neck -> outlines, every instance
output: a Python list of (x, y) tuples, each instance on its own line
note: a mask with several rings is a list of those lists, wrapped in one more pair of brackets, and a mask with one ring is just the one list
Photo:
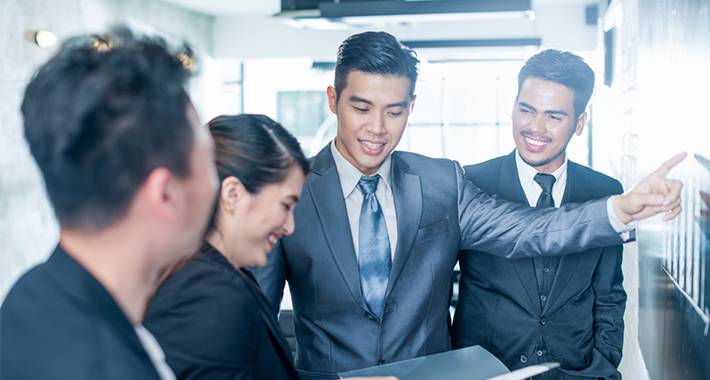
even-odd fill
[(231, 257), (226, 253), (230, 251), (217, 227), (216, 227), (211, 231), (209, 232), (206, 239), (209, 244), (218, 252), (223, 256), (236, 268), (243, 267)]
[(127, 239), (126, 236), (137, 236), (134, 234), (128, 234), (125, 227), (112, 227), (103, 231), (97, 232), (88, 232), (62, 229), (60, 237), (60, 243), (64, 250), (85, 268), (110, 294), (130, 321), (135, 325), (141, 323), (149, 298), (157, 287), (161, 272), (165, 269), (152, 265), (148, 259), (153, 252), (144, 244), (137, 239)]
[(552, 174), (561, 167), (564, 162), (564, 158), (563, 156), (563, 160), (559, 162), (551, 162), (547, 164), (535, 167), (535, 168), (539, 173)]
[(543, 162), (537, 163), (531, 163), (524, 159), (522, 155), (518, 152), (515, 153), (524, 163), (534, 168), (537, 172), (541, 173), (552, 174), (562, 166), (566, 160), (566, 152), (562, 151), (555, 157), (551, 160)]

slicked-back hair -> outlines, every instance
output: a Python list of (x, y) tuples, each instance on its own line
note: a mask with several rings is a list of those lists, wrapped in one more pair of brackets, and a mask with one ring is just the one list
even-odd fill
[[(278, 123), (266, 116), (255, 114), (243, 114), (234, 116), (220, 115), (207, 123), (214, 142), (218, 176), (221, 183), (225, 178), (232, 176), (238, 178), (248, 192), (254, 194), (260, 192), (266, 185), (278, 183), (285, 180), (291, 168), (295, 166), (301, 169), (305, 177), (309, 172), (309, 163), (303, 152), (297, 139)], [(208, 231), (214, 227), (216, 212), (216, 204), (209, 226)]]
[(404, 46), (393, 36), (385, 32), (377, 32), (369, 31), (350, 36), (339, 46), (336, 63), (334, 86), (336, 93), (336, 99), (339, 99), (341, 93), (346, 86), (348, 74), (353, 71), (359, 71), (370, 74), (377, 74), (387, 76), (395, 76), (406, 77), (410, 83), (410, 97), (414, 94), (418, 73), (418, 60), (414, 51)]
[(579, 117), (580, 114), (584, 112), (593, 92), (595, 77), (594, 73), (590, 67), (586, 64), (582, 58), (572, 53), (553, 49), (547, 49), (529, 58), (519, 73), (518, 78), (518, 94), (519, 94), (523, 84), (527, 78), (533, 77), (557, 83), (569, 88), (574, 93), (574, 103), (575, 117)]
[(66, 41), (57, 54), (41, 67), (27, 86), (21, 108), (24, 119), (24, 133), (30, 149), (43, 175), (48, 195), (60, 224), (65, 227), (87, 230), (99, 230), (111, 225), (125, 214), (137, 190), (153, 169), (163, 166), (182, 179), (189, 176), (189, 158), (193, 143), (193, 130), (187, 115), (190, 100), (184, 88), (189, 72), (161, 38), (135, 35), (127, 29), (119, 27), (104, 35), (79, 36)]

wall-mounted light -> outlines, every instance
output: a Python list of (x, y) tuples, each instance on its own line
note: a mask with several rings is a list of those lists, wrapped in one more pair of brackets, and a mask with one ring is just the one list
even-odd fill
[(34, 32), (33, 38), (33, 42), (38, 46), (42, 48), (50, 48), (56, 45), (58, 39), (55, 34), (49, 31), (45, 30), (38, 30)]

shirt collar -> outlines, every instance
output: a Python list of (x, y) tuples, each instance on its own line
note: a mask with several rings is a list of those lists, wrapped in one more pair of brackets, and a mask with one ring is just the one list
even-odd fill
[[(524, 161), (521, 157), (517, 149), (515, 155), (516, 161), (516, 165), (520, 181), (523, 186), (528, 186), (537, 185), (534, 180), (535, 175), (539, 173), (535, 168)], [(566, 175), (568, 163), (568, 159), (566, 157), (562, 165), (552, 173), (549, 173), (554, 176), (556, 180), (555, 185), (561, 183), (561, 179), (566, 179)]]
[[(344, 198), (347, 198), (356, 188), (361, 177), (364, 175), (343, 156), (336, 147), (334, 139), (330, 145), (331, 152), (337, 169)], [(376, 173), (380, 175), (382, 180), (379, 183), (384, 183), (387, 188), (391, 190), (391, 185), (390, 181), (391, 175), (391, 153), (385, 160), (379, 168)]]

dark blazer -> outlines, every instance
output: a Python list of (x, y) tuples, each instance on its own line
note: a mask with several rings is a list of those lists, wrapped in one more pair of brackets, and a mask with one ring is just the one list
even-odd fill
[(159, 380), (159, 376), (135, 332), (134, 327), (105, 288), (76, 261), (58, 246), (46, 262), (35, 267), (23, 275), (11, 289), (0, 310), (0, 378), (10, 380), (65, 379), (69, 380), (96, 379), (136, 379)]
[(578, 251), (597, 246), (620, 244), (622, 240), (609, 225), (605, 199), (587, 207), (540, 210), (492, 198), (464, 179), (461, 167), (455, 162), (444, 159), (434, 159), (407, 152), (394, 152), (391, 158), (391, 183), (397, 218), (398, 240), (386, 293), (384, 317), (380, 319), (370, 313), (362, 294), (359, 271), (338, 174), (329, 145), (313, 159), (311, 173), (306, 179), (301, 198), (295, 209), (295, 232), (281, 240), (269, 258), (269, 264), (255, 273), (276, 314), (283, 292), (284, 282), (288, 280), (294, 307), (294, 319), (298, 350), (296, 366), (303, 378), (332, 378), (336, 372), (365, 367), (450, 350), (448, 301), (452, 273), (460, 247), (476, 249), (510, 257), (531, 256), (548, 251), (551, 246), (564, 248), (552, 254)]
[(276, 319), (271, 315), (269, 306), (253, 277), (246, 271), (235, 269), (224, 256), (207, 244), (204, 249), (188, 261), (161, 284), (149, 306), (144, 323), (147, 329), (153, 333), (166, 353), (166, 360), (179, 379), (297, 379), (289, 348), (278, 327)]
[[(540, 300), (533, 259), (504, 260), (491, 254), (464, 252), (460, 255), (461, 280), (459, 287), (459, 297), (452, 330), (453, 345), (457, 348), (472, 345), (481, 345), (498, 357), (511, 369), (546, 361), (559, 361), (563, 369), (545, 378), (570, 379), (579, 377), (619, 379), (620, 375), (616, 369), (621, 359), (623, 335), (623, 318), (626, 296), (622, 283), (622, 245), (617, 245), (560, 258), (551, 289), (543, 308)], [(475, 165), (465, 167), (466, 176), (483, 190), (509, 200), (529, 204), (519, 181), (514, 153)], [(620, 182), (570, 161), (567, 170), (567, 182), (562, 203), (581, 202), (623, 192)]]

